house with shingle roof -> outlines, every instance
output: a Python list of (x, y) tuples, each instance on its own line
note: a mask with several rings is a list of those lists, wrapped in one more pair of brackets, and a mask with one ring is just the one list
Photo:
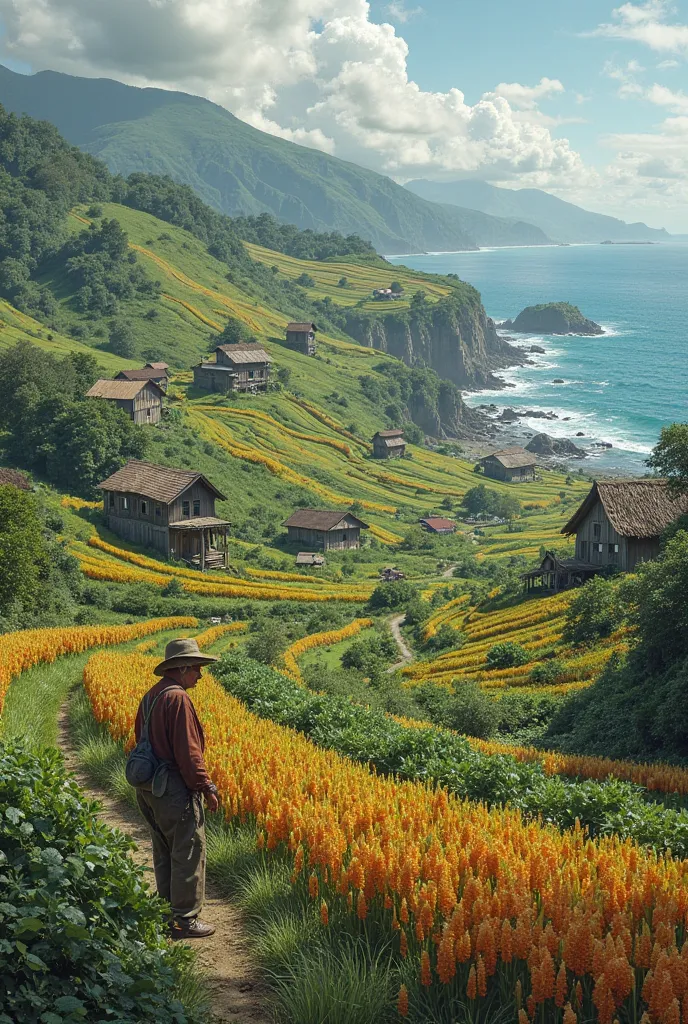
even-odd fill
[(297, 509), (282, 525), (287, 527), (289, 541), (300, 544), (306, 542), (309, 547), (321, 550), (341, 550), (360, 548), (360, 531), (370, 527), (351, 513), (333, 510), (311, 509)]
[(141, 425), (158, 423), (161, 417), (164, 392), (160, 386), (150, 379), (136, 380), (118, 379), (114, 380), (99, 379), (86, 394), (86, 397), (106, 400), (114, 402), (118, 408), (123, 409), (134, 423)]
[(375, 458), (386, 459), (404, 457), (406, 445), (403, 429), (389, 429), (376, 432), (372, 439), (373, 449), (373, 455)]
[(219, 345), (215, 350), (215, 361), (202, 362), (194, 367), (194, 383), (197, 387), (213, 392), (229, 393), (235, 391), (254, 393), (259, 390), (266, 390), (270, 374), (271, 357), (258, 341)]
[(486, 477), (507, 482), (530, 482), (535, 480), (535, 469), (537, 462), (536, 456), (519, 446), (512, 446), (491, 453), (481, 459), (480, 464)]
[(150, 380), (157, 384), (163, 391), (167, 390), (169, 380), (167, 364), (157, 364), (135, 369), (126, 369), (121, 371), (115, 376), (114, 380), (142, 381)]
[(98, 485), (104, 496), (104, 516), (108, 529), (129, 541), (158, 550), (166, 556), (185, 561), (203, 571), (227, 566), (227, 539), (230, 523), (215, 516), (215, 499), (225, 500), (225, 496), (202, 473), (157, 465), (143, 460), (129, 460), (126, 465)]
[(286, 343), (287, 347), (308, 356), (313, 356), (316, 351), (315, 334), (317, 330), (316, 324), (311, 322), (289, 322), (286, 327)]

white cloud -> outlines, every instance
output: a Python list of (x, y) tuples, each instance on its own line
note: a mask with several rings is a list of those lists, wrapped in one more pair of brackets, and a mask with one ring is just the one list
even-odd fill
[(668, 0), (649, 0), (645, 3), (625, 3), (612, 12), (612, 22), (599, 25), (590, 35), (633, 41), (643, 44), (656, 52), (688, 53), (688, 25), (667, 23), (667, 19), (672, 12), (672, 7)]
[(644, 92), (644, 87), (636, 81), (635, 74), (646, 70), (639, 65), (637, 61), (629, 61), (625, 67), (621, 67), (615, 64), (611, 61), (607, 61), (604, 66), (603, 72), (606, 76), (614, 81), (618, 82), (617, 94), (620, 98), (625, 99), (642, 96)]
[(680, 61), (673, 59), (668, 59), (658, 63), (655, 67), (659, 70), (673, 69), (680, 66)]
[[(367, 0), (51, 0), (0, 0), (5, 54), (29, 62), (34, 69), (49, 68), (86, 76), (107, 75), (129, 83), (189, 91), (208, 97), (264, 131), (403, 177), (428, 173), (447, 176), (460, 174), (520, 181), (543, 186), (581, 181), (589, 174), (567, 140), (553, 137), (549, 127), (559, 122), (541, 113), (537, 104), (564, 92), (559, 80), (543, 78), (534, 86), (503, 82), (471, 106), (457, 87), (443, 92), (426, 91), (408, 77), (408, 46), (391, 25), (372, 22)], [(401, 21), (412, 12), (402, 0), (390, 0), (389, 14)]]
[(664, 106), (679, 114), (688, 114), (688, 95), (680, 91), (674, 91), (664, 86), (655, 83), (645, 94), (647, 99), (652, 103), (659, 106)]
[(403, 24), (416, 17), (424, 13), (424, 8), (420, 6), (409, 8), (405, 6), (404, 0), (390, 0), (385, 9), (385, 13), (393, 20)]

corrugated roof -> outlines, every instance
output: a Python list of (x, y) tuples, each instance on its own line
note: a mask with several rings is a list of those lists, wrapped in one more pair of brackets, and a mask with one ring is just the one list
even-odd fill
[(327, 532), (337, 527), (347, 516), (355, 521), (355, 525), (367, 530), (368, 526), (350, 512), (314, 509), (298, 509), (281, 525), (310, 529)]
[(127, 380), (111, 380), (99, 379), (86, 394), (86, 397), (91, 397), (122, 400), (132, 400), (147, 386), (155, 389), (162, 396), (162, 391), (154, 381), (148, 380), (131, 381)]
[(260, 363), (271, 363), (272, 361), (267, 352), (259, 346), (238, 344), (234, 345), (226, 345), (218, 346), (218, 349), (225, 353), (233, 363), (237, 364)]
[(383, 430), (376, 433), (375, 437), (386, 438), (399, 437), (403, 437), (403, 429), (391, 429), (387, 430)]
[(492, 458), (496, 459), (504, 468), (516, 468), (533, 466), (537, 464), (537, 460), (535, 456), (519, 446), (514, 446), (502, 449), (484, 456), (480, 461), (482, 463)]
[(168, 524), (169, 528), (203, 529), (211, 527), (230, 526), (231, 522), (214, 517), (198, 517), (194, 518), (187, 518), (173, 522)]
[(454, 530), (456, 527), (456, 523), (449, 519), (441, 517), (427, 517), (429, 518), (420, 519), (420, 523), (425, 525), (432, 530)]
[(195, 482), (202, 481), (217, 497), (224, 500), (224, 496), (202, 473), (161, 466), (142, 460), (129, 460), (126, 465), (98, 485), (100, 489), (141, 495), (168, 504)]
[(317, 331), (317, 326), (311, 322), (291, 322), (286, 325), (286, 331), (299, 333)]
[(115, 379), (119, 379), (133, 381), (138, 381), (167, 379), (167, 374), (164, 370), (145, 367), (145, 368), (125, 370), (120, 371)]
[(562, 529), (562, 533), (569, 534), (577, 532), (578, 527), (599, 500), (602, 504), (606, 514), (615, 530), (622, 536), (644, 538), (658, 537), (667, 526), (680, 516), (688, 512), (688, 495), (674, 497), (669, 490), (666, 480), (655, 478), (653, 479), (609, 481), (596, 481), (576, 513)]

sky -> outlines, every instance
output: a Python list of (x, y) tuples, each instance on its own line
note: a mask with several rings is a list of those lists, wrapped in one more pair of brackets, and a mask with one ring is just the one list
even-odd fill
[(0, 0), (0, 61), (24, 73), (48, 69), (92, 77), (110, 77), (130, 84), (177, 89), (208, 97), (260, 129), (380, 171), (403, 183), (416, 177), (446, 181), (476, 177), (508, 188), (538, 187), (590, 209), (677, 232), (688, 232), (688, 0), (634, 0), (616, 5), (606, 0), (123, 0)]

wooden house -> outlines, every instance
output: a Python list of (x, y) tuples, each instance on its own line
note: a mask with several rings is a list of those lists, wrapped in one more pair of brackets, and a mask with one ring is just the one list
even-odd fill
[(599, 567), (610, 566), (631, 572), (639, 562), (654, 559), (659, 554), (661, 533), (678, 517), (688, 512), (688, 495), (674, 497), (669, 490), (666, 481), (661, 479), (596, 481), (575, 514), (563, 528), (562, 533), (576, 536), (576, 559)]
[(514, 446), (491, 453), (479, 460), (485, 476), (494, 479), (507, 482), (531, 482), (535, 480), (536, 457), (520, 446)]
[(308, 356), (312, 356), (316, 353), (315, 333), (318, 329), (314, 322), (289, 322), (286, 327), (286, 341), (287, 347)]
[(148, 366), (138, 369), (129, 369), (120, 371), (114, 379), (116, 380), (139, 381), (152, 381), (156, 384), (166, 393), (169, 381), (166, 364), (161, 364), (158, 366)]
[(213, 392), (254, 392), (266, 389), (270, 374), (271, 358), (259, 342), (241, 342), (241, 343), (221, 345), (215, 349), (215, 362), (202, 362), (194, 367), (194, 382), (197, 387)]
[(406, 445), (402, 429), (390, 429), (376, 432), (372, 440), (374, 458), (387, 459), (403, 457), (406, 449)]
[(296, 566), (309, 566), (319, 568), (323, 567), (326, 561), (323, 555), (315, 552), (299, 552), (296, 557)]
[(421, 526), (430, 533), (441, 535), (445, 535), (454, 533), (456, 529), (456, 523), (449, 519), (442, 517), (428, 517), (419, 520)]
[(132, 421), (139, 425), (154, 424), (160, 422), (164, 392), (153, 380), (140, 380), (136, 381), (122, 380), (108, 380), (102, 379), (97, 381), (87, 393), (86, 397), (106, 400), (114, 402), (118, 407), (124, 410)]
[(602, 566), (582, 561), (576, 558), (561, 558), (553, 552), (547, 550), (540, 566), (521, 575), (525, 589), (529, 593), (534, 590), (557, 592), (575, 586), (581, 585), (601, 571)]
[(126, 465), (98, 485), (104, 496), (104, 514), (107, 526), (113, 532), (131, 542), (156, 549), (165, 556), (183, 560), (202, 571), (227, 566), (227, 537), (230, 523), (215, 516), (215, 499), (224, 500), (224, 495), (201, 473), (165, 467), (139, 460), (130, 460)]
[(282, 525), (287, 527), (289, 541), (296, 543), (305, 542), (309, 547), (321, 550), (339, 550), (356, 549), (360, 547), (360, 529), (368, 529), (368, 525), (349, 512), (315, 509), (298, 509)]

